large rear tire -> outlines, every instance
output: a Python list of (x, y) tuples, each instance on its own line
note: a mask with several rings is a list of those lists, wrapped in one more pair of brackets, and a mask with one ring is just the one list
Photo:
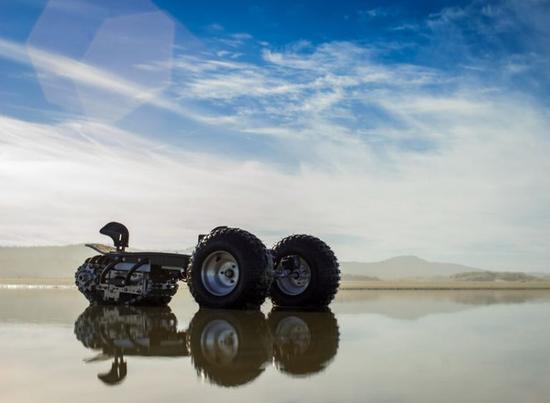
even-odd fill
[(339, 265), (336, 257), (328, 245), (319, 239), (309, 235), (293, 235), (285, 238), (275, 245), (272, 251), (274, 264), (275, 276), (271, 289), (271, 298), (274, 304), (279, 307), (318, 310), (327, 307), (335, 296), (339, 286), (340, 276)]
[(258, 309), (268, 295), (273, 277), (272, 261), (264, 245), (258, 238), (246, 231), (237, 228), (219, 227), (201, 239), (194, 251), (187, 270), (189, 289), (195, 300), (202, 307), (232, 309)]

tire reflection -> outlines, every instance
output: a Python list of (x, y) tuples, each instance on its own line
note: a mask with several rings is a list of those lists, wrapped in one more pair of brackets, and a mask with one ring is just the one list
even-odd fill
[(336, 318), (331, 312), (313, 312), (281, 311), (273, 310), (267, 318), (273, 339), (273, 357), (275, 365), (280, 371), (296, 376), (306, 376), (321, 372), (327, 367), (336, 355), (339, 343), (339, 330)]
[(266, 319), (264, 313), (257, 311), (209, 310), (201, 309), (195, 313), (186, 332), (178, 329), (178, 320), (168, 306), (160, 308), (112, 306), (89, 306), (79, 317), (75, 323), (75, 336), (87, 348), (100, 352), (86, 362), (110, 360), (112, 365), (108, 371), (98, 374), (98, 378), (107, 385), (117, 385), (127, 377), (128, 365), (125, 357), (132, 356), (167, 357), (190, 357), (198, 376), (214, 384), (227, 387), (234, 387), (246, 384), (259, 377), (272, 362), (279, 371), (293, 377), (309, 376), (323, 371), (337, 354), (339, 339), (338, 323), (332, 312), (271, 311)]
[(263, 312), (222, 311), (218, 310), (199, 310), (192, 319), (188, 330), (189, 343), (192, 361), (198, 375), (217, 385), (228, 386), (237, 386), (246, 384), (259, 376), (264, 370), (271, 358), (271, 345), (269, 333)]

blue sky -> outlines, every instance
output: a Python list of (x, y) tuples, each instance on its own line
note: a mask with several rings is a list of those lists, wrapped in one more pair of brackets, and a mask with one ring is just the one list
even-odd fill
[(268, 244), (290, 232), (312, 232), (329, 240), (343, 260), (375, 260), (406, 254), (500, 269), (550, 270), (550, 184), (546, 176), (550, 146), (548, 134), (550, 2), (540, 1), (454, 2), (272, 2), (70, 1), (66, 0), (0, 2), (0, 155), (0, 175), (7, 190), (0, 200), (0, 244), (62, 244), (97, 239), (96, 230), (105, 220), (116, 219), (129, 223), (136, 245), (175, 249), (193, 244), (196, 234), (222, 223), (244, 227), (259, 234)]

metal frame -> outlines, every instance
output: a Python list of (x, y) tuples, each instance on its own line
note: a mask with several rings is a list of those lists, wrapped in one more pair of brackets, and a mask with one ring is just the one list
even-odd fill
[[(124, 304), (138, 303), (147, 298), (161, 298), (173, 296), (178, 289), (177, 281), (187, 281), (189, 275), (187, 271), (192, 255), (175, 253), (127, 251), (129, 236), (128, 229), (120, 223), (110, 222), (99, 231), (113, 240), (114, 247), (100, 244), (85, 244), (96, 251), (101, 255), (89, 259), (80, 269), (87, 271), (89, 279), (80, 279), (77, 270), (76, 284), (91, 302), (96, 300), (95, 290), (103, 292), (103, 302), (113, 303), (118, 301), (122, 293), (124, 294)], [(218, 250), (213, 252), (204, 260), (201, 270), (202, 285), (212, 294), (219, 297), (227, 296), (236, 289), (242, 276), (237, 259), (229, 251)], [(299, 293), (308, 286), (310, 274), (308, 265), (298, 259), (284, 259), (275, 270), (275, 281), (289, 289), (291, 294)], [(206, 235), (199, 235), (199, 241)]]

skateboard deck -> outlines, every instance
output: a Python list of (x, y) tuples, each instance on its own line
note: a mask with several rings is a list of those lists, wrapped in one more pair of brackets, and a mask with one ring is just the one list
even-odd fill
[(96, 251), (101, 254), (106, 254), (114, 252), (116, 252), (116, 248), (107, 245), (94, 243), (90, 243), (92, 244), (85, 244), (85, 246), (90, 248)]

